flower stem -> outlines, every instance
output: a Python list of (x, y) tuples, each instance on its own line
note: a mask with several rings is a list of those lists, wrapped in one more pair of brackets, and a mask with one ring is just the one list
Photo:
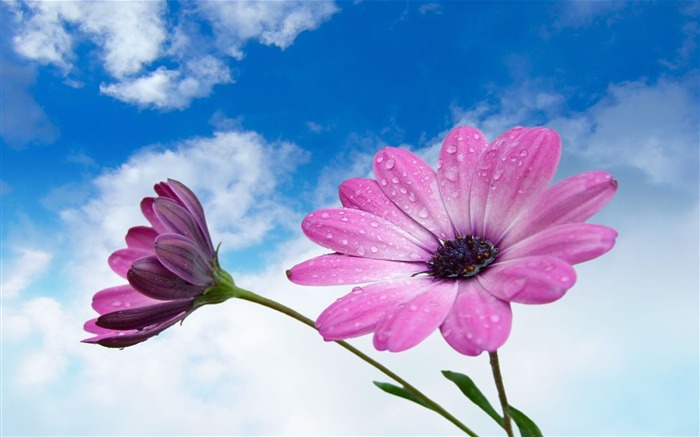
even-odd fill
[(513, 437), (513, 433), (510, 414), (508, 408), (508, 403), (503, 381), (501, 374), (497, 351), (489, 352), (490, 362), (501, 405), (503, 412), (503, 425), (508, 437)]
[[(433, 410), (471, 437), (479, 437), (471, 430), (447, 411), (445, 409), (395, 373), (361, 351), (348, 343), (344, 341), (334, 341), (338, 344), (398, 383), (426, 404)], [(312, 320), (292, 309), (284, 305), (249, 291), (237, 287), (239, 292), (236, 297), (259, 304), (277, 311), (289, 316), (316, 330), (315, 324)]]

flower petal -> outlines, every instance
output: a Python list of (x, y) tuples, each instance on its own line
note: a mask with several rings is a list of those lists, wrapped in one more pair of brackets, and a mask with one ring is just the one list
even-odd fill
[(157, 302), (157, 301), (142, 294), (129, 285), (126, 284), (104, 289), (96, 293), (93, 297), (92, 304), (92, 308), (100, 314), (104, 314), (118, 310), (149, 305)]
[(339, 188), (339, 195), (342, 205), (346, 207), (359, 209), (376, 215), (386, 219), (395, 224), (412, 236), (422, 245), (428, 250), (432, 250), (440, 244), (435, 235), (419, 224), (399, 209), (398, 206), (387, 197), (380, 188), (377, 181), (370, 179), (354, 178), (343, 182)]
[(302, 223), (302, 229), (309, 239), (322, 246), (343, 254), (379, 259), (403, 261), (418, 261), (427, 259), (433, 254), (417, 244), (412, 237), (396, 225), (387, 220), (373, 214), (352, 208), (330, 208), (313, 212), (305, 217)]
[(524, 210), (513, 222), (503, 237), (502, 244), (506, 247), (543, 229), (554, 225), (566, 223), (583, 222), (590, 218), (607, 204), (615, 194), (618, 184), (609, 173), (601, 171), (592, 171), (573, 176), (559, 182), (546, 190)]
[(120, 310), (102, 315), (95, 322), (96, 326), (106, 329), (117, 330), (122, 330), (143, 329), (166, 322), (175, 317), (184, 317), (188, 310), (192, 309), (192, 299), (161, 302), (147, 306)]
[(120, 276), (125, 278), (134, 261), (142, 257), (154, 255), (154, 250), (149, 250), (138, 248), (123, 248), (125, 249), (120, 249), (112, 253), (108, 259), (108, 263), (112, 270)]
[(416, 345), (425, 339), (443, 323), (453, 304), (457, 293), (458, 281), (436, 281), (431, 278), (425, 278), (426, 285), (411, 299), (393, 307), (386, 312), (376, 327), (373, 341), (374, 347), (378, 350), (388, 350), (394, 352), (404, 351)]
[(548, 256), (530, 256), (502, 262), (498, 261), (487, 270), (476, 278), (487, 291), (503, 301), (527, 304), (540, 304), (552, 302), (562, 297), (568, 289), (574, 285), (576, 278), (575, 270), (565, 261), (559, 258)]
[(423, 271), (427, 266), (423, 263), (414, 263), (366, 258), (334, 253), (322, 255), (303, 262), (293, 267), (287, 271), (287, 277), (291, 282), (302, 285), (332, 285), (365, 283), (402, 277), (406, 277)]
[(495, 297), (484, 289), (478, 281), (472, 280), (468, 281), (459, 281), (459, 290), (453, 306), (440, 328), (441, 332), (447, 343), (460, 353), (471, 356), (476, 356), (485, 351), (493, 352), (505, 343), (510, 333), (512, 320), (512, 311), (509, 303)]
[(213, 255), (214, 251), (210, 238), (206, 222), (204, 211), (197, 197), (187, 186), (176, 180), (172, 179), (168, 179), (167, 183), (162, 182), (154, 187), (155, 191), (159, 194), (175, 200), (191, 213), (194, 219), (203, 233), (207, 244), (206, 245), (211, 251), (208, 255)]
[(152, 226), (157, 234), (168, 232), (168, 230), (165, 226), (161, 220), (156, 214), (154, 207), (155, 198), (151, 197), (144, 197), (141, 202), (140, 205), (142, 213)]
[(403, 212), (428, 230), (444, 240), (449, 240), (455, 237), (454, 229), (441, 198), (435, 171), (421, 159), (412, 153), (398, 148), (385, 148), (376, 154), (373, 165), (376, 178), (380, 188), (392, 202), (396, 204)]
[(550, 182), (556, 170), (561, 153), (561, 142), (556, 131), (544, 128), (528, 128), (516, 127), (501, 135), (494, 143), (498, 145), (499, 158), (494, 162), (492, 157), (484, 156), (484, 161), (479, 166), (489, 165), (490, 169), (481, 171), (476, 179), (471, 192), (478, 191), (477, 199), (483, 202), (483, 197), (487, 196), (485, 205), (470, 205), (474, 224), (481, 224), (481, 230), (478, 234), (492, 241), (498, 241), (500, 236), (510, 223), (530, 201), (541, 193)]
[(173, 200), (164, 197), (160, 197), (154, 200), (154, 209), (158, 217), (169, 231), (187, 237), (196, 243), (201, 250), (212, 257), (214, 256), (214, 250), (211, 248), (206, 230), (201, 229), (190, 212), (182, 206)]
[(158, 232), (154, 228), (145, 226), (136, 226), (129, 229), (125, 238), (128, 247), (149, 250), (153, 251), (155, 238), (158, 236)]
[(185, 281), (163, 266), (155, 255), (138, 259), (133, 263), (132, 267), (127, 274), (127, 278), (132, 287), (149, 297), (159, 300), (181, 299), (195, 297), (200, 295), (204, 292), (204, 287), (194, 285)]
[(426, 278), (416, 278), (404, 280), (379, 282), (362, 287), (355, 287), (352, 292), (338, 299), (321, 313), (316, 322), (316, 327), (326, 341), (335, 341), (360, 336), (373, 331), (379, 321), (386, 311), (401, 302), (409, 299), (426, 287)]
[(192, 284), (200, 286), (208, 286), (213, 283), (212, 272), (212, 260), (206, 258), (206, 256), (201, 250), (192, 240), (187, 237), (177, 234), (168, 233), (158, 236), (155, 241), (155, 250), (158, 260), (170, 271), (180, 278)]
[(470, 196), (472, 182), (479, 158), (484, 152), (488, 146), (485, 136), (478, 129), (470, 127), (458, 127), (449, 132), (443, 143), (437, 165), (437, 178), (442, 199), (451, 220), (458, 232), (462, 235), (474, 234), (470, 217)]
[(504, 250), (499, 256), (500, 262), (523, 257), (545, 255), (559, 258), (572, 265), (594, 259), (610, 250), (614, 245), (618, 234), (614, 229), (600, 225), (580, 223), (570, 223), (551, 227), (529, 237)]
[(97, 319), (92, 319), (85, 323), (84, 328), (86, 331), (98, 335), (81, 341), (85, 343), (95, 343), (106, 347), (123, 348), (137, 344), (157, 335), (164, 330), (182, 320), (182, 316), (178, 314), (172, 318), (159, 324), (151, 326), (141, 330), (113, 330), (102, 328), (96, 325)]

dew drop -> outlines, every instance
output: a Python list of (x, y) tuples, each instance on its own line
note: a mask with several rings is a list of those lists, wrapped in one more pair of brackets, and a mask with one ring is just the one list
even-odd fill
[(386, 186), (388, 182), (387, 183), (386, 179), (382, 179), (380, 182), (382, 186)]
[(333, 238), (333, 234), (330, 232), (329, 231), (326, 235), (326, 238), (331, 239)]
[(413, 304), (409, 306), (409, 310), (414, 312), (418, 310), (418, 309), (417, 305)]
[(321, 217), (324, 219), (329, 219), (331, 214), (323, 212), (325, 213), (322, 213)]
[(376, 160), (377, 163), (381, 163), (384, 159), (383, 156), (378, 156)]
[(500, 316), (495, 314), (494, 314), (489, 317), (491, 318), (489, 318), (492, 323), (499, 323), (500, 321)]
[(399, 181), (398, 177), (393, 177), (392, 179), (392, 183), (396, 183), (395, 184), (399, 182)]
[(354, 287), (351, 292), (351, 294), (355, 295), (362, 294), (364, 291), (362, 287)]
[(357, 248), (357, 252), (360, 256), (364, 256), (366, 252), (365, 248), (361, 246)]
[(474, 134), (473, 137), (475, 140), (479, 140), (480, 138), (481, 137), (477, 134)]
[(391, 169), (394, 167), (395, 163), (394, 159), (389, 158), (384, 164), (386, 169)]
[(348, 241), (347, 239), (343, 239), (342, 241), (341, 239), (341, 243), (344, 245), (348, 245)]
[(528, 151), (524, 149), (520, 151), (519, 155), (522, 157), (526, 157), (528, 155)]
[(376, 246), (372, 246), (371, 245), (370, 250), (372, 253), (376, 253), (378, 252), (378, 248)]
[(370, 222), (370, 226), (374, 228), (375, 228), (379, 227), (379, 223), (375, 221), (371, 221), (373, 222)]
[(454, 154), (457, 150), (457, 148), (453, 145), (451, 145), (447, 147), (446, 150), (447, 153)]
[(423, 207), (418, 213), (418, 216), (421, 218), (425, 219), (429, 217), (429, 212), (427, 208)]

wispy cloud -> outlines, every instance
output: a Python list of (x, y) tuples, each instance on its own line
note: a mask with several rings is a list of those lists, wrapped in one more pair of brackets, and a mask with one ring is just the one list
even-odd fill
[[(182, 4), (179, 22), (173, 24), (164, 19), (170, 5), (162, 1), (146, 2), (20, 2), (7, 5), (14, 11), (17, 28), (13, 41), (16, 52), (27, 59), (58, 67), (72, 84), (71, 72), (82, 67), (75, 48), (87, 41), (95, 47), (97, 56), (111, 80), (100, 85), (101, 92), (123, 101), (143, 107), (166, 109), (182, 109), (194, 99), (208, 96), (215, 85), (231, 83), (233, 79), (226, 60), (227, 55), (239, 60), (244, 57), (243, 47), (251, 39), (283, 49), (289, 47), (301, 32), (315, 29), (337, 11), (337, 6), (328, 2), (205, 2), (194, 5)], [(200, 23), (209, 23), (215, 31), (212, 37), (200, 29)]]
[(25, 247), (13, 250), (14, 254), (9, 263), (7, 258), (3, 259), (3, 273), (2, 282), (0, 286), (2, 290), (2, 299), (8, 299), (13, 298), (19, 295), (30, 285), (45, 272), (52, 260), (52, 254), (43, 250)]

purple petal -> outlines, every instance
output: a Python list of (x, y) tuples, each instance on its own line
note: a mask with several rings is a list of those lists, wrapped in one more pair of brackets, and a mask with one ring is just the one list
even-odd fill
[(477, 279), (485, 289), (496, 297), (504, 301), (528, 304), (540, 304), (552, 302), (562, 297), (568, 289), (574, 285), (576, 278), (575, 272), (571, 265), (559, 258), (548, 256), (531, 256), (502, 262), (498, 261), (477, 277)]
[(570, 223), (551, 227), (519, 242), (503, 251), (499, 256), (500, 262), (523, 257), (544, 255), (560, 258), (571, 265), (587, 261), (598, 257), (610, 250), (614, 245), (618, 234), (614, 229), (600, 225), (580, 223)]
[(124, 249), (120, 249), (112, 253), (108, 259), (108, 263), (112, 270), (123, 278), (125, 278), (134, 261), (145, 256), (151, 256), (155, 253), (153, 249), (149, 250), (138, 248), (126, 248)]
[(385, 313), (376, 328), (373, 343), (377, 350), (388, 350), (394, 352), (404, 351), (418, 344), (430, 335), (443, 323), (453, 304), (456, 297), (458, 286), (458, 281), (436, 281), (431, 278), (426, 278), (427, 285), (422, 289), (418, 291), (416, 296), (409, 300), (393, 307)]
[(153, 251), (155, 239), (158, 235), (158, 233), (154, 228), (145, 226), (136, 226), (129, 229), (125, 239), (128, 247), (148, 250)]
[(459, 281), (459, 291), (453, 306), (440, 328), (441, 332), (447, 343), (460, 353), (471, 356), (477, 356), (485, 350), (491, 352), (495, 351), (504, 344), (508, 337), (511, 329), (512, 315), (510, 304), (502, 300), (498, 299), (488, 292), (476, 280)]
[(479, 165), (487, 164), (491, 166), (481, 177), (476, 177), (472, 192), (477, 189), (480, 194), (477, 198), (483, 201), (483, 196), (487, 196), (485, 205), (471, 206), (475, 224), (481, 223), (481, 230), (478, 234), (492, 241), (497, 241), (506, 228), (525, 205), (541, 193), (550, 182), (556, 170), (561, 153), (561, 143), (556, 131), (544, 128), (528, 128), (516, 127), (501, 135), (495, 142), (499, 150), (499, 158), (495, 162), (489, 157)]
[(100, 314), (104, 314), (119, 310), (150, 305), (157, 302), (157, 301), (142, 294), (129, 285), (126, 284), (104, 289), (96, 293), (93, 297), (92, 304), (92, 308)]
[(209, 238), (205, 229), (201, 229), (190, 212), (178, 203), (168, 198), (160, 197), (154, 201), (154, 209), (158, 217), (169, 231), (187, 237), (196, 243), (202, 251), (210, 257), (214, 257), (214, 250), (211, 246)]
[(149, 297), (159, 300), (166, 300), (190, 298), (199, 296), (203, 293), (204, 287), (194, 285), (185, 281), (164, 267), (155, 256), (141, 258), (135, 262), (127, 274), (127, 278), (129, 282), (135, 289)]
[[(211, 250), (213, 255), (213, 246), (211, 242), (206, 222), (204, 211), (197, 197), (187, 186), (176, 180), (172, 179), (168, 179), (167, 183), (162, 183), (155, 186), (155, 190), (160, 194), (171, 198), (179, 203), (191, 213), (199, 227), (203, 232), (207, 245)], [(161, 192), (159, 188), (163, 190)]]
[(417, 263), (383, 260), (351, 256), (334, 253), (319, 256), (301, 263), (291, 268), (287, 273), (288, 278), (291, 282), (302, 285), (332, 285), (365, 283), (402, 277), (406, 277), (423, 271), (427, 266), (423, 263)]
[(503, 237), (502, 245), (507, 246), (551, 226), (565, 223), (584, 222), (600, 210), (611, 200), (617, 189), (618, 184), (609, 173), (598, 171), (593, 171), (576, 175), (559, 182), (546, 190), (523, 211), (514, 221)]
[(361, 287), (355, 287), (351, 293), (340, 298), (326, 309), (318, 318), (316, 322), (316, 327), (326, 341), (340, 340), (359, 336), (372, 332), (385, 312), (399, 303), (409, 299), (433, 281), (425, 277), (405, 280), (380, 282)]
[(340, 186), (339, 191), (339, 196), (342, 204), (346, 207), (359, 209), (376, 215), (386, 219), (395, 224), (412, 236), (422, 245), (428, 250), (432, 250), (439, 245), (439, 241), (434, 234), (426, 229), (400, 210), (397, 205), (390, 200), (380, 188), (376, 180), (368, 179), (354, 178), (343, 182)]
[(470, 216), (470, 198), (472, 182), (479, 158), (484, 152), (488, 146), (485, 136), (477, 129), (470, 127), (458, 127), (449, 132), (443, 143), (437, 165), (438, 169), (437, 176), (440, 191), (443, 202), (451, 220), (458, 232), (462, 235), (474, 234)]
[(139, 330), (160, 325), (175, 318), (183, 318), (192, 307), (192, 299), (187, 299), (156, 303), (149, 306), (120, 310), (102, 315), (95, 322), (96, 326), (106, 329), (117, 330), (130, 330), (137, 329)]
[(376, 178), (380, 188), (393, 203), (402, 211), (418, 223), (442, 239), (449, 240), (455, 237), (454, 229), (441, 198), (435, 171), (427, 164), (413, 153), (397, 148), (385, 148), (376, 154), (373, 165)]
[(98, 327), (96, 324), (97, 319), (92, 319), (85, 323), (84, 328), (86, 331), (97, 335), (93, 337), (83, 340), (84, 343), (95, 343), (107, 347), (122, 348), (134, 345), (142, 342), (158, 334), (169, 327), (183, 319), (179, 314), (169, 320), (160, 324), (152, 326), (142, 330), (112, 330)]
[(302, 229), (309, 239), (322, 246), (343, 254), (370, 258), (403, 261), (418, 261), (427, 259), (433, 254), (417, 244), (412, 237), (396, 225), (376, 215), (352, 208), (331, 208), (313, 212), (306, 216), (302, 223)]
[(161, 235), (156, 238), (155, 247), (156, 255), (159, 261), (170, 271), (182, 279), (192, 284), (202, 286), (208, 286), (213, 283), (212, 274), (212, 260), (206, 258), (206, 256), (194, 242), (188, 238), (178, 234), (167, 233)]

